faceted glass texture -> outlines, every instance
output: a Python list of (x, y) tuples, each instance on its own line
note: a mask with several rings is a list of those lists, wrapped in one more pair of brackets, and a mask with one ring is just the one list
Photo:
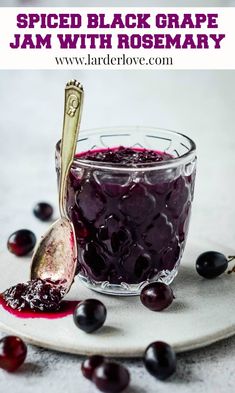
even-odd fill
[[(120, 127), (85, 131), (81, 132), (77, 147), (78, 153), (122, 146), (126, 147), (151, 149), (169, 154), (174, 158), (169, 160), (131, 166), (126, 166), (118, 163), (110, 164), (105, 162), (89, 161), (83, 160), (81, 156), (75, 158), (69, 175), (66, 207), (68, 215), (73, 222), (77, 239), (78, 255), (78, 261), (77, 272), (82, 281), (91, 288), (105, 293), (123, 295), (136, 295), (147, 282), (162, 281), (168, 284), (173, 280), (177, 273), (180, 260), (184, 249), (187, 236), (194, 190), (196, 167), (196, 148), (194, 142), (184, 135), (171, 131), (154, 128), (136, 127)], [(56, 150), (56, 166), (59, 180), (60, 164), (59, 141)]]

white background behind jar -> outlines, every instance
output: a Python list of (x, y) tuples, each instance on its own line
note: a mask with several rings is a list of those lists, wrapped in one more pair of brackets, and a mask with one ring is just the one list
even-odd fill
[[(82, 128), (122, 125), (138, 125), (155, 126), (172, 129), (184, 133), (194, 139), (197, 145), (198, 157), (198, 170), (190, 235), (196, 240), (211, 240), (222, 250), (229, 248), (230, 252), (234, 252), (235, 227), (232, 223), (235, 217), (234, 188), (233, 180), (235, 171), (235, 160), (234, 156), (235, 142), (234, 126), (235, 122), (235, 71), (79, 71), (61, 72), (47, 71), (1, 71), (0, 76), (0, 135), (1, 139), (0, 150), (0, 158), (3, 163), (0, 168), (2, 188), (6, 190), (14, 186), (14, 193), (1, 192), (1, 205), (7, 202), (8, 208), (3, 210), (1, 216), (5, 223), (10, 211), (15, 212), (17, 222), (22, 212), (21, 226), (27, 225), (29, 205), (39, 200), (49, 199), (56, 205), (56, 182), (54, 170), (54, 145), (60, 137), (63, 117), (64, 85), (68, 79), (76, 78), (84, 84), (85, 97)], [(23, 203), (26, 197), (29, 203)], [(12, 223), (12, 230), (16, 227)]]

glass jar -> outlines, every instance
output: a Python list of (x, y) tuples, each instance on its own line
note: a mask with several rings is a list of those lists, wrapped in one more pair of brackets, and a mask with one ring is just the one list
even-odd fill
[[(121, 146), (142, 149), (150, 149), (170, 154), (173, 158), (169, 160), (131, 166), (86, 160), (76, 155), (68, 178), (68, 184), (66, 205), (67, 213), (74, 225), (77, 240), (78, 256), (77, 275), (89, 288), (104, 293), (115, 295), (134, 295), (139, 294), (143, 286), (150, 282), (161, 281), (170, 284), (176, 275), (185, 245), (189, 225), (191, 206), (193, 198), (196, 169), (196, 147), (194, 142), (185, 135), (164, 129), (143, 127), (110, 127), (101, 129), (81, 131), (77, 146), (77, 154), (88, 151), (105, 149)], [(58, 176), (60, 172), (60, 141), (56, 147), (56, 165)]]

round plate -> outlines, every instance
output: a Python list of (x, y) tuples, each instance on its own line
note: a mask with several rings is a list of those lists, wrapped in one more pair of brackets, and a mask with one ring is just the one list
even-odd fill
[[(71, 315), (63, 318), (51, 320), (47, 319), (23, 319), (15, 317), (0, 307), (0, 329), (20, 336), (28, 342), (42, 347), (75, 354), (94, 354), (99, 353), (110, 356), (125, 357), (141, 356), (149, 343), (158, 340), (162, 340), (171, 344), (178, 352), (205, 346), (235, 333), (235, 307), (234, 296), (235, 274), (225, 274), (213, 280), (207, 280), (200, 277), (195, 270), (195, 258), (204, 250), (194, 245), (188, 243), (188, 250), (184, 255), (178, 276), (172, 285), (176, 299), (168, 309), (162, 312), (153, 312), (145, 308), (140, 302), (139, 297), (113, 297), (93, 292), (86, 288), (77, 280), (73, 286), (68, 296), (70, 300), (81, 300), (92, 297), (99, 299), (106, 305), (108, 312), (106, 323), (100, 330), (92, 334), (87, 334), (75, 327)], [(30, 265), (30, 258), (18, 258), (6, 251), (0, 255), (1, 266), (0, 283), (0, 292), (13, 284), (28, 280)]]

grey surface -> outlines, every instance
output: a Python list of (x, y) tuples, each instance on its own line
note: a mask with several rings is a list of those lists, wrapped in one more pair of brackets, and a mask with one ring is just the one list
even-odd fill
[[(170, 392), (177, 393), (233, 393), (235, 380), (234, 374), (235, 338), (233, 338), (207, 348), (188, 353), (178, 355), (178, 367), (176, 375), (166, 382), (159, 382), (149, 375), (144, 368), (142, 361), (136, 360), (118, 360), (129, 368), (131, 375), (131, 384), (126, 393), (166, 393)], [(80, 370), (82, 358), (75, 356), (54, 353), (40, 348), (30, 347), (27, 358), (27, 362), (14, 374), (10, 375), (0, 370), (0, 382), (1, 392), (20, 393), (39, 393), (43, 392), (54, 393), (87, 393), (98, 392), (92, 383), (83, 377)]]
[[(1, 182), (0, 197), (0, 264), (1, 262), (1, 251), (5, 249), (7, 236), (14, 230), (24, 227), (43, 233), (47, 226), (38, 222), (31, 214), (32, 205), (39, 200), (47, 200), (56, 205), (56, 186), (53, 157), (54, 144), (60, 135), (63, 106), (63, 87), (66, 80), (76, 77), (83, 82), (86, 92), (83, 128), (124, 124), (137, 124), (154, 125), (184, 131), (197, 141), (199, 161), (195, 203), (189, 240), (201, 233), (221, 251), (225, 249), (234, 253), (235, 226), (233, 225), (234, 209), (234, 176), (235, 168), (234, 151), (235, 143), (234, 126), (235, 122), (234, 103), (235, 72), (144, 72), (118, 72), (25, 72), (0, 72), (0, 178)], [(177, 375), (171, 381), (164, 383), (157, 382), (145, 372), (141, 361), (123, 361), (129, 367), (132, 377), (130, 392), (135, 393), (176, 392), (211, 392), (230, 393), (234, 392), (235, 376), (234, 371), (235, 337), (210, 347), (179, 356)], [(42, 392), (92, 392), (96, 389), (81, 376), (80, 367), (81, 358), (59, 354), (44, 350), (30, 347), (26, 365), (17, 373), (11, 376), (0, 370), (0, 391), (15, 393)]]

